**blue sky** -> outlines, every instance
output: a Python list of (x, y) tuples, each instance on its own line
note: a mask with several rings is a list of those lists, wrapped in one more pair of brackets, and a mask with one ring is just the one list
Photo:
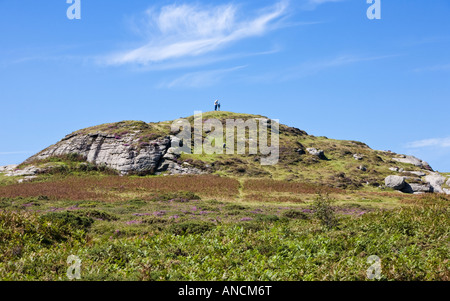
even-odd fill
[(218, 1), (143, 1), (81, 0), (81, 20), (69, 20), (65, 12), (70, 5), (64, 0), (0, 0), (0, 165), (19, 163), (36, 152), (58, 141), (68, 133), (93, 125), (124, 120), (162, 121), (192, 115), (195, 110), (210, 111), (216, 97), (221, 100), (223, 110), (264, 115), (317, 136), (362, 141), (374, 148), (419, 156), (438, 171), (450, 171), (450, 103), (450, 0), (381, 0), (381, 20), (368, 20), (366, 12), (370, 5), (364, 0)]

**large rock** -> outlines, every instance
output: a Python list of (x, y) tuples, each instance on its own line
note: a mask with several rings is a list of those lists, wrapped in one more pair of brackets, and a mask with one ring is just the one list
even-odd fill
[(189, 168), (180, 166), (176, 161), (178, 156), (171, 147), (172, 139), (175, 140), (175, 136), (170, 136), (159, 138), (148, 143), (139, 143), (135, 134), (131, 134), (125, 135), (119, 139), (114, 135), (109, 135), (101, 133), (94, 134), (74, 134), (66, 136), (64, 139), (26, 160), (25, 163), (33, 162), (35, 160), (40, 160), (55, 156), (71, 154), (77, 154), (85, 157), (87, 161), (99, 165), (105, 165), (110, 168), (117, 170), (122, 174), (136, 173), (141, 174), (153, 174), (164, 171), (171, 173), (181, 174), (186, 173), (201, 173), (201, 171), (192, 167)]
[(413, 156), (398, 155), (395, 159), (394, 157), (393, 160), (399, 162), (409, 164), (431, 171), (433, 171), (433, 170), (428, 163), (420, 159)]
[(23, 169), (15, 169), (10, 171), (5, 174), (5, 176), (11, 177), (16, 176), (33, 176), (39, 173), (40, 171), (40, 169), (34, 166), (30, 166)]
[(434, 174), (427, 175), (424, 179), (424, 181), (430, 184), (432, 188), (433, 192), (442, 193), (444, 193), (442, 186), (444, 183), (446, 179), (445, 177), (437, 173), (432, 173)]
[(385, 180), (385, 185), (390, 188), (397, 190), (402, 190), (405, 186), (405, 181), (404, 177), (392, 175), (390, 176), (388, 176)]
[(367, 171), (367, 167), (365, 165), (361, 165), (357, 168), (360, 170), (364, 172)]
[(14, 171), (17, 167), (19, 165), (8, 165), (6, 166), (0, 166), (0, 173), (4, 173)]
[(419, 176), (419, 177), (423, 177), (426, 176), (426, 173), (419, 171), (404, 171), (407, 173), (413, 174)]
[(353, 156), (355, 160), (363, 160), (363, 156), (358, 154), (354, 154)]
[(427, 193), (432, 192), (432, 188), (430, 184), (426, 183), (412, 183), (410, 184), (406, 182), (404, 187), (401, 191), (405, 193), (419, 194), (423, 193)]
[(307, 150), (309, 154), (319, 157), (321, 159), (325, 159), (325, 155), (323, 150), (318, 150), (315, 148), (309, 148), (305, 149)]

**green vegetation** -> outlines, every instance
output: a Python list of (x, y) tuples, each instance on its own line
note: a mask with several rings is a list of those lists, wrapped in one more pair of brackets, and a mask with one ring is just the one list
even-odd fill
[[(382, 261), (382, 280), (450, 280), (449, 249), (450, 217), (449, 206), (450, 196), (434, 194), (409, 195), (383, 188), (384, 178), (393, 173), (388, 167), (396, 166), (410, 172), (421, 168), (393, 161), (394, 153), (373, 150), (363, 143), (355, 141), (342, 141), (312, 136), (298, 129), (280, 125), (280, 163), (274, 166), (260, 166), (261, 155), (198, 155), (184, 154), (176, 160), (212, 173), (198, 176), (120, 176), (113, 170), (87, 162), (85, 158), (75, 154), (70, 154), (22, 164), (19, 169), (34, 165), (44, 171), (32, 180), (19, 184), (16, 177), (0, 176), (0, 280), (67, 280), (67, 257), (74, 254), (82, 260), (81, 280), (275, 280), (366, 280), (367, 258), (376, 254)], [(170, 135), (170, 121), (155, 123), (124, 121), (81, 130), (72, 134), (107, 135), (119, 140), (127, 138), (137, 150), (153, 140)], [(217, 118), (223, 122), (228, 118), (248, 119), (261, 116), (223, 112), (203, 113), (203, 119)], [(321, 159), (305, 151), (311, 147), (324, 150), (326, 158)], [(242, 140), (248, 140), (251, 133), (246, 133)]]
[(315, 200), (312, 207), (315, 215), (317, 219), (321, 221), (321, 224), (329, 229), (333, 228), (338, 226), (338, 221), (335, 214), (335, 209), (331, 206), (332, 202), (329, 198), (319, 194)]
[[(329, 139), (325, 137), (316, 137), (298, 129), (280, 124), (280, 159), (278, 164), (274, 166), (260, 166), (261, 155), (248, 155), (249, 138), (255, 134), (248, 131), (242, 137), (235, 133), (235, 147), (238, 141), (244, 140), (247, 154), (241, 155), (226, 155), (184, 154), (178, 159), (179, 163), (188, 163), (196, 168), (217, 174), (231, 176), (269, 178), (279, 180), (306, 182), (346, 189), (354, 189), (372, 191), (383, 185), (385, 178), (393, 173), (388, 168), (395, 166), (410, 171), (417, 171), (421, 169), (411, 165), (393, 161), (394, 153), (372, 150), (365, 144), (361, 142)], [(224, 126), (226, 119), (239, 119), (246, 120), (250, 118), (267, 118), (263, 116), (225, 112), (208, 112), (202, 114), (203, 122), (211, 118), (219, 119)], [(306, 151), (307, 148), (314, 148), (324, 150), (326, 158), (322, 160)], [(191, 116), (186, 119), (193, 124), (195, 116)], [(354, 157), (355, 153), (363, 159), (357, 161)], [(201, 137), (206, 138), (207, 133), (203, 132)], [(226, 138), (224, 133), (224, 141), (226, 144)]]
[[(380, 191), (379, 187), (383, 185), (385, 178), (393, 173), (389, 168), (394, 166), (409, 171), (418, 171), (422, 169), (413, 165), (393, 161), (394, 153), (372, 150), (365, 144), (361, 142), (329, 139), (325, 137), (315, 137), (301, 130), (281, 124), (280, 129), (280, 154), (279, 163), (274, 166), (261, 166), (261, 154), (253, 155), (246, 154), (240, 155), (228, 155), (184, 154), (176, 160), (180, 164), (186, 163), (201, 170), (218, 175), (248, 178), (259, 178), (306, 183), (312, 183), (328, 187), (368, 191)], [(68, 135), (65, 140), (79, 134), (88, 135), (103, 135), (123, 141), (124, 145), (138, 150), (151, 144), (153, 140), (166, 137), (172, 134), (171, 129), (172, 121), (149, 123), (141, 121), (123, 121), (114, 123), (100, 125), (80, 130)], [(72, 154), (66, 156), (53, 158), (37, 162), (28, 162), (20, 168), (31, 164), (46, 168), (46, 173), (72, 174), (79, 173), (115, 174), (105, 166), (95, 166)], [(227, 119), (234, 119), (267, 118), (259, 115), (243, 114), (228, 112), (207, 112), (202, 114), (203, 122), (214, 117), (225, 124)], [(236, 133), (234, 141), (236, 147), (238, 141), (245, 141), (245, 146), (248, 151), (250, 137), (259, 134), (246, 132), (243, 136)], [(314, 148), (324, 150), (326, 158), (321, 159), (307, 152), (306, 148)], [(194, 115), (186, 118), (193, 126), (194, 120)], [(204, 140), (208, 135), (204, 130), (202, 136)], [(354, 155), (360, 156), (362, 160), (355, 160)], [(226, 138), (224, 133), (224, 143)]]
[(326, 196), (319, 197), (320, 204), (291, 205), (247, 203), (243, 205), (212, 200), (186, 200), (183, 194), (169, 200), (164, 194), (152, 201), (97, 202), (94, 209), (85, 209), (81, 205), (90, 202), (61, 200), (53, 201), (44, 198), (14, 199), (2, 199), (0, 214), (0, 280), (66, 280), (67, 260), (68, 255), (77, 255), (82, 261), (81, 280), (275, 280), (366, 280), (367, 258), (371, 255), (378, 255), (382, 261), (382, 280), (449, 280), (450, 270), (448, 263), (450, 218), (448, 208), (449, 197), (428, 195), (417, 199), (412, 205), (397, 209), (368, 211), (360, 206), (333, 207), (334, 216), (339, 223), (339, 227), (322, 227), (323, 217), (312, 209), (330, 205)]

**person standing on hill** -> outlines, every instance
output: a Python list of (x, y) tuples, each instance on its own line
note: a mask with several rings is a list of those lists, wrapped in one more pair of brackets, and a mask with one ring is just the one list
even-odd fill
[(221, 105), (219, 101), (218, 106), (218, 111), (221, 111)]
[(215, 111), (217, 111), (219, 106), (219, 100), (215, 100), (214, 105), (215, 107)]

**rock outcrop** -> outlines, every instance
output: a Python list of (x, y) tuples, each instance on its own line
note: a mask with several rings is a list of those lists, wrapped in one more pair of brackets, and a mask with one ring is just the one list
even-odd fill
[(405, 183), (405, 185), (401, 191), (404, 193), (416, 194), (433, 192), (432, 189), (431, 185), (427, 183), (414, 183), (408, 184), (410, 183)]
[(171, 148), (173, 136), (162, 137), (145, 143), (139, 143), (135, 134), (128, 134), (121, 137), (100, 133), (94, 134), (81, 134), (69, 135), (56, 144), (27, 159), (24, 163), (28, 163), (38, 160), (42, 160), (51, 157), (72, 154), (76, 154), (85, 157), (87, 161), (99, 165), (103, 165), (116, 170), (123, 174), (137, 173), (138, 174), (157, 174), (162, 172), (166, 172), (170, 174), (199, 174), (203, 171), (192, 167), (182, 166), (176, 161), (177, 157)]
[(6, 166), (0, 166), (0, 173), (8, 173), (14, 171), (17, 167), (19, 165), (8, 165)]
[(419, 171), (404, 171), (407, 173), (413, 174), (420, 177), (423, 177), (427, 175), (425, 172)]
[(315, 148), (307, 148), (308, 153), (312, 155), (316, 156), (321, 159), (326, 159), (325, 155), (323, 150), (318, 150)]
[(421, 177), (426, 176), (423, 178), (396, 176), (395, 175), (389, 176), (385, 179), (385, 186), (405, 193), (421, 194), (419, 193), (443, 193), (450, 194), (450, 189), (444, 188), (442, 186), (447, 178), (438, 173), (431, 173), (427, 175), (423, 172), (419, 172), (409, 171), (408, 173)]
[(5, 173), (5, 176), (11, 177), (16, 176), (26, 176), (33, 177), (40, 172), (40, 169), (34, 166), (30, 166), (23, 169), (17, 169), (16, 170), (17, 166), (16, 164), (14, 169), (11, 169)]
[(408, 164), (411, 164), (418, 167), (432, 171), (432, 169), (427, 162), (424, 161), (413, 156), (410, 156), (400, 155), (397, 157), (392, 159), (395, 161)]
[(388, 176), (385, 180), (385, 184), (386, 186), (395, 190), (402, 190), (405, 186), (405, 179), (404, 177), (392, 175), (393, 176)]
[(358, 161), (363, 159), (363, 156), (358, 154), (354, 154), (353, 156), (355, 160), (359, 160)]
[(395, 167), (390, 167), (389, 170), (396, 172), (402, 172), (405, 170), (403, 168)]
[(428, 175), (425, 177), (425, 181), (431, 185), (433, 192), (441, 193), (445, 193), (445, 192), (442, 187), (442, 186), (445, 182), (446, 178), (443, 176), (437, 173), (433, 173), (433, 174)]

